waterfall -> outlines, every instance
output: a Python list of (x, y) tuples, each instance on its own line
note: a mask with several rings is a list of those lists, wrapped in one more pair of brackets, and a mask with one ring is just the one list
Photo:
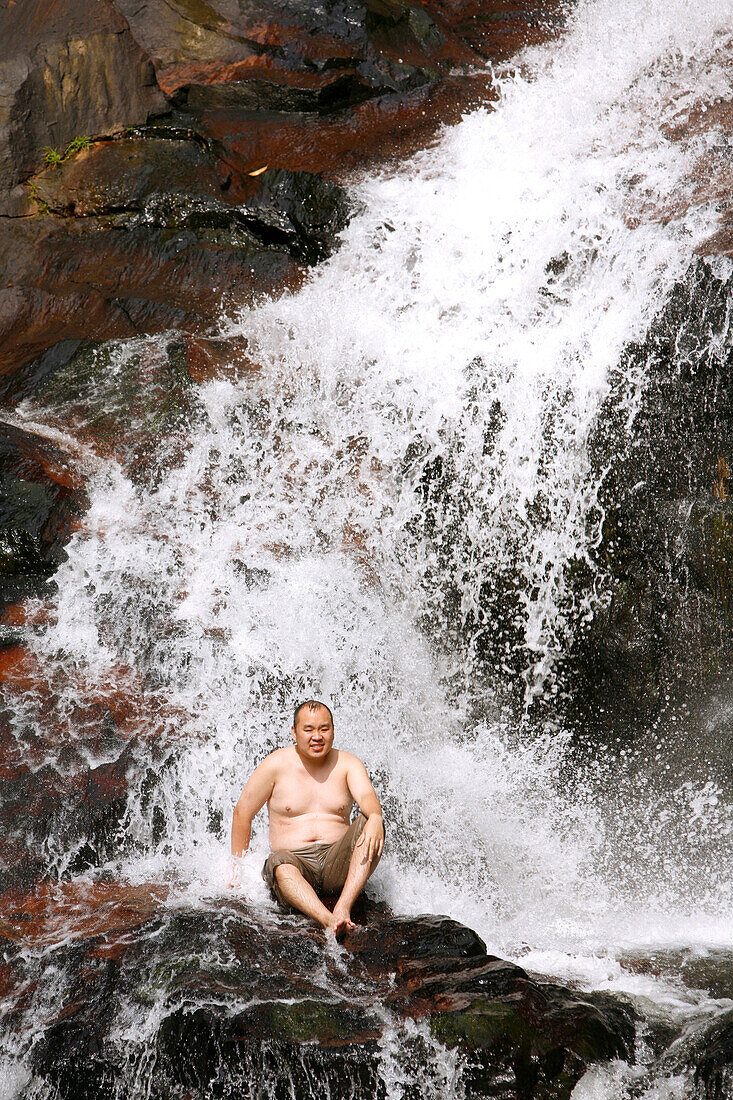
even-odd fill
[[(622, 947), (642, 942), (731, 944), (733, 808), (702, 782), (653, 792), (619, 787), (605, 798), (606, 777), (568, 788), (562, 779), (568, 741), (561, 722), (526, 720), (532, 701), (554, 698), (557, 661), (596, 605), (573, 590), (573, 569), (588, 568), (604, 520), (587, 445), (629, 343), (643, 338), (659, 307), (717, 224), (714, 205), (691, 205), (691, 172), (704, 138), (674, 141), (669, 127), (697, 105), (731, 93), (729, 1), (598, 0), (579, 5), (561, 42), (527, 50), (496, 78), (501, 95), (495, 107), (476, 110), (399, 168), (363, 175), (350, 188), (354, 212), (339, 249), (299, 290), (222, 317), (222, 333), (244, 337), (257, 371), (236, 367), (187, 393), (185, 414), (157, 441), (153, 464), (139, 461), (139, 440), (151, 438), (152, 414), (142, 401), (129, 423), (129, 461), (96, 458), (90, 476), (91, 506), (56, 577), (59, 590), (28, 642), (50, 689), (18, 698), (12, 724), (19, 744), (50, 713), (69, 752), (77, 751), (80, 700), (124, 694), (136, 701), (127, 722), (132, 780), (120, 829), (91, 841), (82, 829), (43, 839), (48, 868), (61, 879), (104, 871), (137, 883), (171, 881), (180, 904), (225, 892), (230, 811), (252, 767), (288, 738), (293, 702), (314, 694), (334, 709), (337, 744), (363, 758), (384, 804), (389, 846), (372, 888), (398, 912), (445, 912), (477, 929), (493, 951), (524, 958), (533, 969), (600, 987), (636, 990), (687, 1011), (685, 997), (652, 978), (630, 978), (615, 957)], [(169, 355), (169, 339), (127, 341), (94, 366), (83, 396), (22, 405), (22, 419), (82, 439), (94, 409), (116, 410), (120, 393), (151, 384)], [(243, 890), (259, 906), (270, 906), (258, 869), (267, 849), (265, 821), (258, 821)], [(702, 847), (720, 872), (694, 907), (683, 886)], [(123, 1026), (139, 1037), (154, 1024), (128, 1007)], [(609, 842), (609, 817), (630, 814), (623, 841)], [(643, 376), (626, 386), (630, 424)], [(109, 746), (98, 744), (93, 763), (110, 760)]]

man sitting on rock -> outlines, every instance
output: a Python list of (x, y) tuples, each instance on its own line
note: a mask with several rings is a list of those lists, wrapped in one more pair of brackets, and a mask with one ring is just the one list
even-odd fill
[[(363, 764), (355, 755), (333, 748), (334, 728), (331, 710), (319, 700), (309, 700), (296, 707), (292, 730), (294, 745), (275, 750), (253, 771), (234, 809), (231, 842), (234, 870), (231, 886), (237, 881), (239, 862), (248, 850), (253, 818), (266, 802), (268, 807), (271, 854), (265, 862), (262, 874), (276, 899), (286, 907), (294, 907), (313, 919), (338, 938), (354, 927), (350, 910), (378, 863), (383, 850), (384, 831), (380, 804)], [(321, 898), (339, 897), (331, 912)], [(349, 824), (354, 801), (362, 813)]]

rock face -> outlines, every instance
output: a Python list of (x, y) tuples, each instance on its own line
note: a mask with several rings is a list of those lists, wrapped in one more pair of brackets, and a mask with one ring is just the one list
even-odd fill
[(167, 110), (167, 103), (158, 86), (151, 60), (134, 39), (124, 18), (108, 0), (90, 4), (82, 0), (28, 0), (22, 3), (4, 5), (2, 15), (2, 50), (0, 64), (0, 190), (11, 209), (23, 207), (24, 192), (16, 186), (34, 172), (43, 161), (43, 150), (48, 147), (65, 149), (76, 136), (105, 134), (146, 121), (149, 117)]
[[(733, 507), (730, 496), (731, 456), (730, 443), (733, 426), (733, 346), (727, 326), (731, 284), (715, 275), (709, 263), (699, 260), (672, 293), (642, 344), (628, 347), (622, 376), (644, 378), (641, 393), (613, 391), (591, 444), (595, 469), (606, 472), (599, 499), (605, 513), (602, 543), (596, 552), (600, 572), (607, 580), (607, 601), (572, 657), (578, 674), (576, 702), (584, 728), (604, 730), (603, 741), (652, 724), (664, 711), (726, 682), (733, 642)], [(625, 411), (638, 396), (638, 412), (629, 431)]]
[(221, 305), (296, 285), (305, 267), (327, 256), (348, 218), (348, 203), (336, 182), (353, 166), (414, 147), (472, 102), (489, 94), (489, 77), (473, 68), (553, 29), (560, 20), (559, 4), (408, 4), (401, 0), (372, 0), (330, 4), (236, 0), (96, 0), (27, 0), (4, 6), (0, 15), (0, 212), (6, 218), (0, 256), (6, 277), (0, 282), (1, 374), (13, 374), (49, 353), (64, 358), (67, 340), (106, 340), (175, 328), (201, 334), (217, 319)]
[[(177, 152), (168, 141), (153, 141), (153, 152), (138, 159), (141, 143), (125, 142), (126, 148), (91, 156), (91, 172), (81, 187), (72, 180), (70, 192), (43, 176), (39, 184), (60, 215), (18, 220), (0, 247), (10, 285), (1, 293), (0, 318), (3, 334), (0, 374), (11, 374), (36, 361), (54, 345), (73, 339), (110, 340), (177, 328), (195, 332), (205, 331), (220, 311), (227, 292), (242, 300), (273, 288), (298, 284), (302, 264), (324, 256), (347, 218), (343, 190), (316, 177), (273, 172), (261, 179), (253, 209), (224, 202), (206, 159), (190, 141), (176, 161), (177, 176), (170, 169)], [(62, 212), (78, 202), (86, 214), (68, 217)], [(115, 189), (103, 183), (123, 163)], [(104, 161), (101, 178), (93, 174), (97, 162)]]
[(696, 1100), (727, 1100), (733, 1088), (733, 1011), (729, 1010), (720, 1013), (711, 1020), (693, 1023), (672, 1044), (645, 1078), (640, 1082), (640, 1086), (650, 1086), (659, 1096), (679, 1090), (682, 1083), (687, 1095), (694, 1096)]
[[(343, 950), (327, 952), (323, 935), (299, 917), (278, 917), (234, 899), (213, 900), (194, 909), (177, 907), (163, 887), (133, 887), (101, 882), (42, 889), (24, 897), (6, 895), (0, 901), (0, 929), (8, 950), (7, 987), (18, 991), (11, 1023), (22, 1028), (25, 981), (41, 977), (45, 966), (61, 964), (66, 981), (45, 1031), (29, 1052), (35, 1072), (66, 1097), (96, 1097), (124, 1074), (124, 1054), (113, 1037), (117, 1018), (144, 1015), (145, 1006), (157, 1005), (159, 1023), (142, 1043), (154, 1068), (153, 1095), (223, 1096), (252, 1074), (275, 1095), (312, 1095), (312, 1073), (333, 1098), (352, 1096), (355, 1084), (363, 1095), (384, 1095), (379, 1072), (379, 1044), (386, 1030), (419, 1021), (418, 1047), (435, 1039), (459, 1053), (467, 1096), (566, 1098), (588, 1065), (616, 1057), (632, 1057), (634, 1017), (627, 1005), (597, 994), (587, 998), (531, 978), (519, 967), (487, 955), (481, 939), (469, 929), (445, 917), (393, 918), (384, 907), (365, 903), (361, 917), (366, 923), (346, 939)], [(416, 1086), (430, 1067), (418, 1061)], [(44, 961), (35, 949), (56, 944)]]
[(39, 592), (64, 556), (64, 546), (86, 506), (82, 480), (67, 456), (48, 440), (9, 424), (0, 423), (0, 608), (21, 598)]

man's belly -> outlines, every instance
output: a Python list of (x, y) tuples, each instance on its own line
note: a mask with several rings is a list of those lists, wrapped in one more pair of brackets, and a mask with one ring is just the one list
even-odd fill
[(313, 843), (334, 843), (342, 838), (350, 824), (339, 816), (326, 814), (310, 813), (290, 817), (271, 815), (269, 829), (270, 848), (274, 851), (280, 849), (292, 850)]

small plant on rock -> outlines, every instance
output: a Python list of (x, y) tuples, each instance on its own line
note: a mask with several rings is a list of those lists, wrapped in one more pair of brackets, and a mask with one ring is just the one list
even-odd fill
[(91, 144), (91, 139), (87, 136), (75, 136), (67, 145), (62, 155), (57, 148), (47, 147), (44, 151), (43, 155), (45, 161), (48, 166), (54, 168), (72, 157), (79, 152), (88, 148)]
[(63, 156), (64, 160), (89, 147), (91, 143), (89, 136), (76, 136), (67, 146)]
[(38, 213), (45, 215), (51, 215), (51, 210), (47, 202), (38, 194), (37, 187), (34, 181), (30, 181), (28, 185), (29, 192), (31, 199), (38, 205)]

